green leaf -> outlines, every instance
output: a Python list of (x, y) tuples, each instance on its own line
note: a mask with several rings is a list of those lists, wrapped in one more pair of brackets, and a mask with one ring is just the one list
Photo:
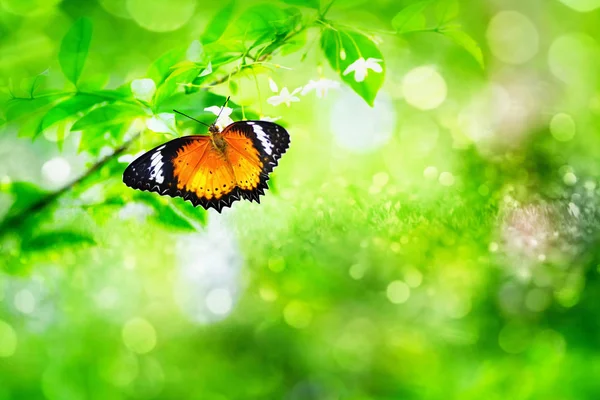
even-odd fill
[(178, 214), (188, 220), (188, 222), (193, 222), (200, 226), (205, 226), (207, 222), (207, 211), (199, 207), (195, 207), (189, 202), (178, 198), (173, 200), (171, 204)]
[(227, 28), (232, 18), (235, 6), (235, 0), (232, 0), (219, 10), (209, 23), (201, 37), (201, 41), (203, 44), (207, 44), (215, 42), (220, 39), (223, 34)]
[(172, 229), (183, 231), (197, 231), (193, 224), (189, 222), (185, 216), (181, 215), (179, 211), (172, 206), (173, 199), (162, 197), (155, 193), (136, 192), (134, 198), (141, 201), (152, 208), (155, 212), (148, 218), (165, 227)]
[(457, 18), (459, 14), (460, 7), (458, 1), (459, 0), (438, 0), (435, 9), (435, 14), (438, 26), (441, 26)]
[(485, 65), (482, 52), (482, 51), (478, 43), (469, 35), (465, 32), (460, 30), (449, 30), (445, 31), (441, 31), (441, 33), (452, 40), (458, 45), (467, 51), (478, 63), (483, 69)]
[(78, 113), (106, 100), (107, 98), (91, 94), (78, 93), (74, 96), (60, 102), (48, 111), (41, 120), (37, 130), (36, 135), (55, 124), (68, 118), (74, 116)]
[(86, 151), (92, 155), (98, 157), (102, 149), (106, 146), (116, 147), (120, 144), (123, 135), (129, 127), (129, 124), (125, 123), (115, 123), (110, 125), (104, 125), (90, 126), (86, 128), (85, 135), (82, 135), (78, 148), (78, 152)]
[(46, 232), (27, 239), (22, 244), (22, 249), (28, 251), (39, 251), (54, 250), (69, 247), (89, 245), (95, 245), (96, 242), (92, 236), (85, 233), (67, 230), (60, 231)]
[(320, 0), (279, 0), (285, 3), (297, 6), (301, 6), (311, 8), (313, 8), (318, 10), (320, 7)]
[(44, 109), (51, 107), (55, 103), (66, 97), (66, 95), (61, 93), (61, 94), (50, 95), (33, 98), (18, 98), (10, 99), (6, 104), (4, 110), (7, 122), (11, 122), (24, 117), (30, 118), (33, 114), (46, 110)]
[(62, 40), (59, 55), (59, 60), (62, 70), (65, 75), (72, 83), (76, 85), (83, 70), (88, 53), (92, 34), (92, 22), (87, 18), (79, 18), (73, 25)]
[(392, 20), (392, 25), (395, 29), (397, 33), (403, 33), (422, 30), (426, 27), (426, 22), (425, 9), (431, 4), (431, 0), (426, 0), (409, 5), (400, 11)]
[[(173, 109), (183, 112), (196, 118), (200, 112), (204, 112), (204, 108), (216, 105), (220, 106), (223, 105), (226, 98), (223, 96), (206, 91), (200, 91), (189, 94), (181, 93), (176, 93), (158, 107), (158, 112), (172, 112)], [(214, 122), (214, 114), (212, 114), (211, 120), (207, 121), (208, 124)], [(187, 122), (193, 122), (184, 117), (180, 120)], [(230, 102), (228, 106), (234, 108), (233, 102)], [(211, 115), (206, 112), (207, 117)], [(175, 117), (179, 120), (180, 116)]]
[[(385, 67), (382, 54), (376, 44), (366, 36), (355, 32), (339, 28), (335, 30), (331, 29), (324, 29), (321, 39), (321, 46), (330, 64), (335, 71), (338, 72), (343, 81), (346, 83), (370, 105), (373, 106), (374, 100), (384, 81)], [(343, 74), (349, 66), (361, 58), (367, 60), (370, 58), (376, 59), (381, 61), (380, 65), (384, 71), (379, 73), (373, 70), (368, 69), (366, 78), (361, 82), (357, 82), (355, 72)]]
[(101, 127), (115, 125), (130, 121), (135, 118), (146, 115), (144, 111), (139, 107), (125, 104), (109, 104), (102, 107), (95, 109), (80, 119), (72, 126), (71, 130), (74, 131), (83, 130), (95, 126)]
[(154, 81), (157, 87), (166, 80), (173, 71), (171, 67), (185, 59), (186, 49), (182, 48), (176, 48), (165, 53), (153, 62), (148, 69), (147, 73), (148, 77)]
[(154, 96), (153, 103), (158, 108), (163, 102), (179, 90), (183, 89), (184, 85), (191, 83), (200, 73), (206, 66), (199, 66), (194, 63), (190, 63), (172, 72), (172, 74), (158, 87)]
[(232, 38), (239, 38), (245, 41), (254, 41), (262, 37), (268, 37), (275, 38), (280, 35), (285, 35), (295, 28), (296, 16), (285, 12), (284, 10), (270, 3), (252, 6), (245, 11), (228, 30), (228, 36)]
[(87, 93), (103, 97), (108, 101), (119, 100), (123, 100), (125, 101), (130, 100), (135, 101), (133, 94), (131, 90), (130, 83), (127, 83), (117, 88), (112, 90), (106, 90), (108, 89), (90, 91)]
[(24, 211), (43, 198), (48, 195), (48, 192), (33, 184), (26, 182), (15, 182), (0, 186), (0, 191), (9, 194), (13, 197), (14, 201), (11, 207), (5, 216), (7, 218), (18, 214)]

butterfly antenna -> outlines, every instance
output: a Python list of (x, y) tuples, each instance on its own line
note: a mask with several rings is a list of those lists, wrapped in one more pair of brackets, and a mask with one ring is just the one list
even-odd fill
[(222, 112), (228, 103), (228, 102), (230, 98), (230, 96), (228, 96), (225, 101), (225, 102), (221, 108), (218, 115), (217, 114), (217, 119), (216, 117), (215, 122), (219, 120), (218, 119), (220, 116)]
[(210, 127), (211, 126), (207, 124), (192, 117), (182, 112), (175, 110), (173, 110), (174, 112), (184, 116), (192, 120), (208, 127)]

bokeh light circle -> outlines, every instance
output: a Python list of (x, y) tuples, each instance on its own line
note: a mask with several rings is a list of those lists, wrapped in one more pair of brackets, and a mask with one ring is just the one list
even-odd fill
[(302, 302), (298, 301), (292, 301), (287, 304), (283, 311), (283, 317), (287, 324), (293, 327), (299, 329), (307, 328), (312, 320), (312, 312), (308, 305)]
[(365, 101), (349, 90), (345, 90), (344, 93), (334, 105), (331, 113), (330, 126), (336, 142), (339, 146), (356, 153), (366, 153), (380, 148), (390, 140), (396, 121), (396, 112), (389, 97), (383, 93), (379, 94), (372, 108), (367, 105)]
[(572, 172), (568, 172), (563, 175), (563, 181), (566, 185), (571, 186), (575, 185), (577, 182), (577, 176)]
[(439, 173), (438, 169), (434, 166), (429, 166), (424, 169), (423, 176), (428, 180), (434, 180), (438, 178), (439, 174)]
[(410, 105), (422, 110), (431, 110), (437, 108), (445, 101), (447, 94), (447, 86), (445, 80), (435, 68), (431, 66), (420, 66), (409, 71), (404, 77), (402, 81), (402, 92), (405, 99)]
[(521, 64), (526, 62), (533, 58), (537, 53), (539, 49), (539, 35), (535, 26), (528, 17), (520, 13), (513, 11), (502, 11), (497, 14), (491, 19), (486, 33), (486, 37), (491, 51), (495, 57), (504, 62), (510, 64)]
[(0, 357), (8, 357), (12, 356), (15, 352), (17, 347), (18, 340), (17, 339), (17, 335), (15, 331), (11, 325), (1, 320), (0, 321)]
[(71, 171), (71, 167), (67, 160), (61, 157), (56, 157), (51, 159), (44, 163), (41, 170), (42, 176), (49, 183), (57, 185), (61, 185), (67, 182), (70, 176)]
[(594, 76), (597, 72), (598, 50), (597, 43), (592, 37), (582, 34), (566, 34), (555, 39), (550, 46), (548, 53), (548, 64), (553, 75), (566, 83), (578, 83), (590, 86), (589, 78)]
[(108, 12), (113, 15), (118, 17), (127, 19), (131, 18), (129, 13), (127, 10), (127, 0), (99, 0), (100, 5)]
[(592, 11), (600, 7), (600, 0), (558, 0), (562, 3), (576, 11), (581, 12), (587, 12)]
[(166, 32), (176, 30), (182, 27), (193, 17), (196, 6), (196, 0), (155, 0), (151, 1), (141, 0), (127, 0), (127, 10), (135, 22), (144, 28), (151, 31), (158, 32)]
[(233, 299), (231, 294), (229, 290), (224, 288), (217, 288), (212, 290), (207, 294), (206, 299), (206, 305), (209, 311), (217, 315), (224, 315), (228, 314), (231, 310), (233, 305)]
[(26, 289), (22, 289), (15, 294), (14, 298), (14, 302), (15, 308), (19, 311), (24, 314), (30, 314), (34, 312), (36, 307), (36, 300), (33, 294), (30, 290)]
[(558, 141), (562, 142), (566, 142), (572, 139), (575, 135), (576, 131), (576, 127), (575, 122), (572, 117), (568, 114), (564, 113), (559, 113), (552, 118), (550, 122), (550, 131), (553, 137)]
[(137, 317), (126, 322), (122, 330), (122, 338), (125, 345), (132, 351), (139, 354), (149, 353), (156, 345), (156, 332), (153, 326), (147, 320)]
[(62, 2), (62, 0), (0, 0), (0, 6), (11, 13), (23, 16), (33, 16), (43, 14), (49, 11)]
[(455, 182), (455, 178), (453, 174), (449, 172), (442, 172), (439, 177), (439, 181), (441, 185), (446, 186), (448, 187), (453, 185)]
[(409, 299), (410, 295), (410, 287), (404, 282), (400, 280), (390, 282), (387, 288), (386, 292), (388, 300), (392, 303), (396, 304), (400, 304), (404, 303)]

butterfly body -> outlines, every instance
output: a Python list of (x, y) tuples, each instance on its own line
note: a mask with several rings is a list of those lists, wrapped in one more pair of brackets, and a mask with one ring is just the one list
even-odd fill
[(284, 128), (272, 122), (260, 121), (237, 121), (221, 130), (213, 124), (209, 128), (210, 135), (196, 135), (180, 137), (157, 147), (142, 155), (128, 166), (123, 175), (123, 180), (126, 185), (136, 189), (156, 192), (160, 194), (183, 198), (190, 201), (195, 207), (214, 208), (219, 212), (225, 207), (229, 207), (234, 201), (243, 199), (260, 202), (260, 197), (268, 187), (267, 182), (272, 171), (289, 146), (289, 135)]

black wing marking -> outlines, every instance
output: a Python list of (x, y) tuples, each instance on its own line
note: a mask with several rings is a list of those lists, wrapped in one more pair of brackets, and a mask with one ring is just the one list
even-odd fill
[(279, 125), (272, 122), (255, 120), (249, 121), (241, 121), (235, 122), (226, 127), (222, 134), (227, 138), (227, 131), (236, 131), (241, 132), (246, 136), (252, 140), (254, 146), (259, 152), (260, 158), (264, 165), (263, 172), (267, 174), (271, 172), (278, 165), (278, 161), (289, 147), (290, 141), (290, 137), (287, 131)]

